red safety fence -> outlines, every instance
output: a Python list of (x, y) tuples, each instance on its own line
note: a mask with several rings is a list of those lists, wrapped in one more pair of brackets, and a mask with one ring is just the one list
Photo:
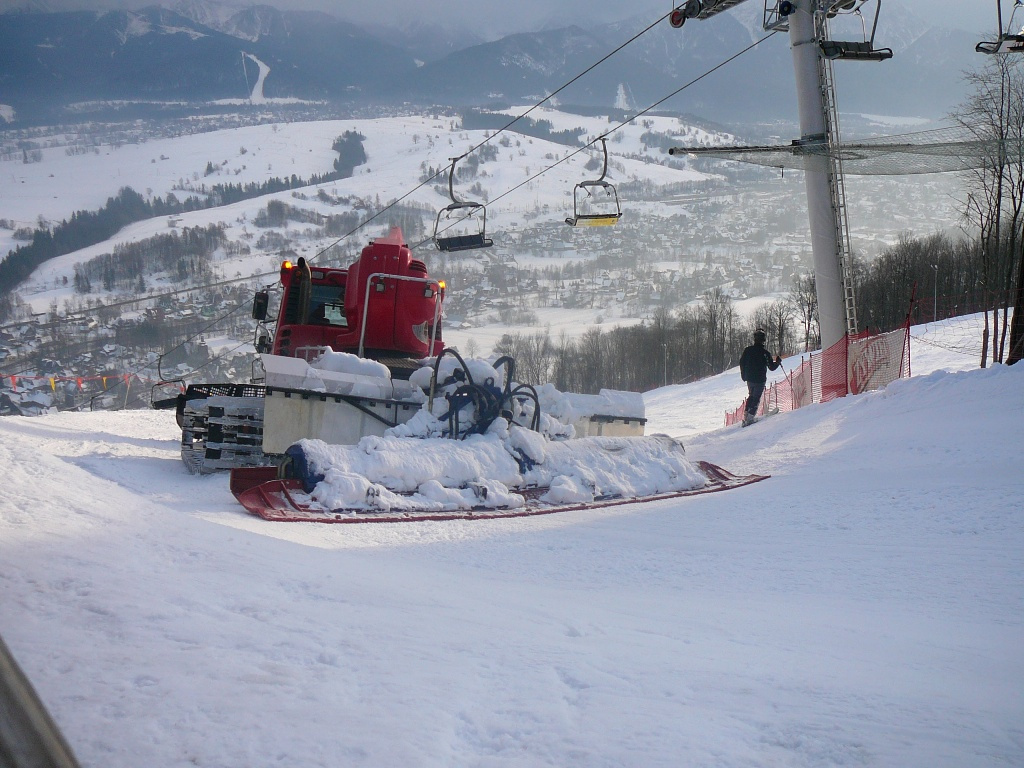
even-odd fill
[[(766, 388), (758, 409), (758, 416), (777, 411), (790, 411), (814, 403), (827, 402), (836, 398), (883, 388), (892, 381), (910, 376), (910, 324), (889, 333), (879, 334), (864, 333), (848, 336), (829, 348), (801, 359), (800, 366), (786, 372), (786, 377)], [(726, 426), (742, 422), (746, 404), (746, 399), (738, 408), (725, 414)]]

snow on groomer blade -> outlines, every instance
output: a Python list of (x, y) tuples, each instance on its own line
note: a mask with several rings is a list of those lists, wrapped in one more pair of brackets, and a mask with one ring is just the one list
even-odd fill
[(437, 438), (414, 439), (392, 436), (363, 438), (356, 446), (329, 445), (319, 440), (304, 440), (292, 446), (276, 480), (273, 468), (236, 469), (232, 474), (232, 491), (248, 511), (267, 520), (339, 523), (473, 519), (527, 516), (686, 496), (729, 489), (766, 479), (757, 475), (738, 477), (706, 462), (690, 463), (680, 442), (666, 436), (634, 437), (597, 437), (558, 441), (498, 419), (487, 432), (459, 441)]

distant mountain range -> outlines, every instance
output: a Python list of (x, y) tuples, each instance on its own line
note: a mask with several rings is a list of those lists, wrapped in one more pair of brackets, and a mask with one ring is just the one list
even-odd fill
[[(78, 12), (17, 11), (0, 14), (0, 104), (12, 105), (19, 123), (67, 119), (69, 109), (99, 102), (190, 103), (246, 98), (259, 73), (255, 58), (270, 68), (263, 90), (267, 98), (314, 100), (352, 105), (406, 103), (456, 106), (495, 103), (530, 103), (550, 94), (643, 29), (650, 18), (593, 28), (567, 27), (484, 42), (439, 28), (395, 30), (365, 29), (317, 12), (282, 11), (266, 5), (234, 9), (201, 0), (183, 0), (172, 7), (149, 7), (138, 11)], [(887, 5), (876, 42), (894, 49), (895, 59), (881, 63), (840, 62), (836, 65), (841, 109), (883, 115), (941, 117), (964, 98), (963, 71), (980, 63), (967, 33), (928, 27), (903, 8)], [(620, 106), (640, 110), (663, 99), (762, 36), (760, 3), (749, 3), (707, 22), (691, 22), (678, 31), (663, 22), (557, 95), (558, 103), (586, 106)], [(787, 36), (780, 34), (662, 104), (661, 108), (726, 123), (795, 120), (796, 100)]]

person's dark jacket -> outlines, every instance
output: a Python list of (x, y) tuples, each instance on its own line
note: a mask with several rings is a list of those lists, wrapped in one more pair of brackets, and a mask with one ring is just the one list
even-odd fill
[(777, 362), (762, 344), (755, 343), (744, 349), (740, 361), (740, 371), (742, 380), (746, 382), (765, 383), (767, 379), (767, 370), (776, 370), (782, 362)]

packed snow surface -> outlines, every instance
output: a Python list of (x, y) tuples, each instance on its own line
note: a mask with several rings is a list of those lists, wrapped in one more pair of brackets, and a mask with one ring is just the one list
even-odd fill
[(688, 459), (713, 461), (736, 473), (768, 473), (772, 479), (724, 493), (526, 519), (333, 526), (265, 522), (247, 515), (229, 494), (226, 476), (189, 477), (180, 461), (174, 416), (167, 412), (77, 413), (0, 420), (0, 456), (6, 475), (0, 494), (0, 631), (84, 765), (95, 768), (318, 766), (908, 766), (1024, 766), (1024, 481), (1018, 448), (1024, 429), (1024, 366), (971, 370), (931, 349), (914, 377), (879, 391), (772, 417), (746, 429), (721, 427), (722, 415), (743, 397), (737, 372), (647, 394), (649, 430), (685, 438)]

